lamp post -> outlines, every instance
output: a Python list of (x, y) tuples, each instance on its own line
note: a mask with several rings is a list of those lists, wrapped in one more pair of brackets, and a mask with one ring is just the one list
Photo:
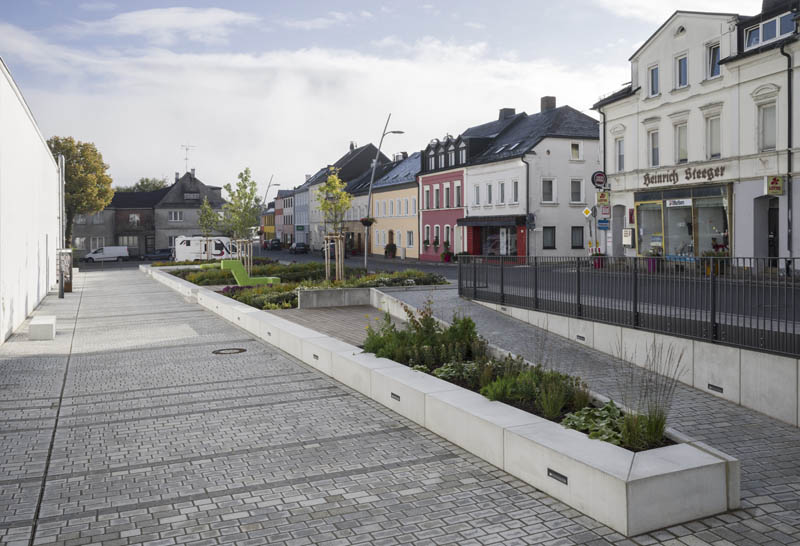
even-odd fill
[[(385, 137), (389, 134), (402, 134), (405, 132), (399, 130), (387, 131), (389, 122), (391, 117), (391, 112), (387, 118), (385, 126), (380, 140), (375, 159), (373, 162), (371, 175), (368, 192), (367, 217), (371, 217), (371, 200), (372, 186), (374, 181), (377, 164), (381, 151), (382, 143)], [(365, 244), (364, 255), (364, 263), (365, 275), (368, 271), (368, 260), (369, 236), (370, 226), (365, 225), (365, 235), (364, 240)]]
[(265, 196), (262, 205), (264, 213), (268, 210), (268, 194), (270, 189), (272, 185), (278, 187), (282, 184), (278, 183), (273, 184), (273, 182), (274, 175), (271, 175), (267, 188), (265, 192)]

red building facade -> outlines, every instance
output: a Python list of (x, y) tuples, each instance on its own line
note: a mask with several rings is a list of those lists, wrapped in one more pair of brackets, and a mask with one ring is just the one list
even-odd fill
[(457, 253), (463, 250), (463, 229), (458, 227), (458, 220), (464, 218), (465, 214), (464, 203), (464, 169), (453, 169), (443, 172), (437, 172), (419, 177), (420, 197), (420, 259), (424, 261), (441, 261), (441, 253), (447, 250)]

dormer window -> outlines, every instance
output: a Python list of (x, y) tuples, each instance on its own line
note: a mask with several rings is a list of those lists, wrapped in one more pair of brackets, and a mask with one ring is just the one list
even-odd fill
[(432, 152), (429, 152), (429, 167), (428, 165), (429, 170), (436, 170), (435, 157), (433, 150)]
[(520, 143), (521, 142), (517, 142), (508, 147), (508, 151), (514, 150)]
[(495, 153), (499, 153), (505, 149), (506, 145), (502, 145), (500, 146), (499, 146), (495, 152)]
[(795, 29), (795, 23), (793, 17), (793, 13), (789, 12), (776, 17), (762, 22), (758, 25), (749, 28), (745, 30), (745, 50), (753, 48), (770, 42), (794, 33)]
[(459, 148), (459, 163), (463, 164), (466, 163), (466, 147), (464, 143), (462, 143)]
[(445, 156), (444, 151), (441, 151), (439, 154), (439, 167), (442, 168), (446, 166), (445, 161)]
[(188, 193), (184, 193), (184, 200), (199, 200), (200, 198), (200, 193), (192, 192), (186, 192)]
[(455, 150), (453, 146), (450, 146), (449, 150), (448, 148), (448, 162), (451, 166), (456, 164), (455, 163)]

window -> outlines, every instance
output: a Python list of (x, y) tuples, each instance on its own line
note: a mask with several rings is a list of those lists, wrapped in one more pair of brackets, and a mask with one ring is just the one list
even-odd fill
[(549, 203), (555, 202), (555, 185), (553, 179), (542, 179), (542, 202)]
[(582, 147), (580, 142), (572, 142), (570, 145), (570, 159), (575, 161), (582, 160)]
[(615, 141), (616, 168), (617, 172), (624, 172), (624, 138), (617, 138)]
[(649, 96), (653, 97), (659, 95), (659, 69), (657, 65), (649, 68)]
[(450, 246), (451, 238), (450, 236), (451, 232), (451, 228), (449, 225), (445, 225), (444, 232), (444, 237), (445, 235), (444, 242), (449, 246)]
[(414, 242), (413, 231), (407, 231), (406, 234), (406, 245), (408, 248), (412, 248), (414, 246)]
[(649, 165), (652, 167), (657, 167), (660, 165), (659, 156), (659, 134), (657, 130), (654, 130), (647, 133), (648, 142), (649, 160)]
[(676, 58), (676, 88), (683, 88), (688, 86), (688, 57), (685, 55)]
[(504, 143), (503, 145), (501, 145), (496, 149), (495, 153), (498, 153), (504, 150), (506, 146)]
[(776, 150), (776, 106), (774, 103), (759, 106), (758, 110), (759, 132), (759, 150), (762, 151)]
[(434, 239), (432, 243), (436, 246), (441, 243), (440, 238), (440, 225), (435, 225), (434, 228)]
[(423, 206), (424, 209), (429, 209), (431, 208), (430, 199), (430, 187), (425, 187), (425, 191), (424, 195)]
[(791, 34), (795, 31), (795, 24), (793, 18), (793, 14), (790, 12), (777, 17), (762, 22), (758, 25), (745, 30), (745, 49), (749, 49), (775, 40)]
[(584, 226), (573, 226), (571, 229), (571, 249), (580, 249), (584, 248)]
[(466, 163), (466, 145), (462, 144), (459, 149), (459, 163), (463, 164)]
[(788, 13), (783, 15), (779, 18), (780, 22), (780, 36), (784, 36), (793, 33), (795, 30), (795, 24), (792, 13)]
[(394, 201), (392, 200), (390, 201), (389, 202), (389, 216), (394, 216)]
[(505, 183), (503, 182), (499, 182), (499, 187), (498, 204), (505, 204)]
[(102, 236), (98, 237), (91, 237), (90, 240), (90, 250), (94, 251), (95, 250), (104, 246), (104, 238), (105, 237)]
[(680, 124), (675, 126), (675, 148), (676, 154), (675, 163), (680, 164), (688, 162), (687, 129), (687, 124)]
[(451, 193), (450, 184), (448, 183), (445, 187), (444, 191), (445, 201), (445, 208), (451, 208)]
[(461, 186), (460, 184), (456, 184), (455, 189), (455, 206), (457, 207), (461, 207), (462, 205), (461, 192)]
[(138, 226), (140, 223), (140, 214), (138, 213), (131, 213), (129, 214), (128, 223), (132, 226)]
[(183, 221), (184, 217), (183, 215), (183, 211), (168, 211), (168, 221), (171, 222), (178, 222)]
[(118, 244), (121, 246), (134, 247), (138, 247), (138, 236), (118, 236)]
[(583, 203), (583, 179), (572, 179), (570, 186), (570, 203)]
[(87, 237), (74, 237), (73, 240), (73, 248), (77, 250), (86, 250)]
[(402, 203), (401, 199), (398, 198), (396, 201), (396, 214), (397, 216), (401, 216), (402, 215), (402, 211), (401, 207)]
[(555, 241), (556, 230), (555, 226), (543, 226), (543, 249), (556, 249), (556, 239)]
[(424, 240), (426, 244), (430, 244), (431, 243), (430, 236), (430, 225), (426, 225), (425, 228), (424, 235), (425, 233), (425, 238)]
[(196, 193), (192, 192), (193, 193), (184, 193), (184, 200), (199, 200), (200, 198), (200, 193)]
[(474, 189), (474, 205), (480, 205), (480, 186), (475, 184)]
[(386, 217), (387, 209), (386, 201), (382, 201), (381, 203), (381, 207), (382, 217)]
[(416, 198), (412, 198), (411, 203), (411, 215), (413, 216), (417, 214), (417, 203)]
[(77, 224), (85, 224), (87, 223), (87, 219), (86, 215), (82, 214), (76, 214), (74, 218), (74, 223)]
[(434, 153), (432, 150), (429, 154), (429, 170), (435, 170), (436, 167), (435, 162), (435, 158)]
[(519, 197), (518, 193), (519, 185), (518, 181), (514, 180), (513, 182), (512, 180), (512, 203), (518, 203), (519, 201)]
[(487, 205), (491, 205), (493, 202), (493, 185), (491, 184), (487, 184)]
[(409, 212), (409, 199), (407, 198), (406, 197), (403, 201), (403, 214), (406, 216), (408, 216)]
[(720, 75), (720, 45), (717, 43), (709, 46), (707, 55), (708, 57), (707, 78), (714, 78)]
[(99, 212), (93, 215), (92, 216), (92, 224), (99, 225), (104, 223), (103, 212)]
[(448, 152), (448, 162), (451, 166), (455, 164), (455, 152), (454, 148), (451, 147)]
[(758, 26), (753, 28), (745, 30), (745, 49), (757, 46), (760, 41), (760, 29)]
[(440, 189), (437, 185), (434, 189), (434, 205), (436, 209), (440, 209)]
[(720, 121), (720, 116), (709, 117), (706, 121), (707, 141), (706, 143), (707, 147), (707, 155), (708, 159), (715, 159), (721, 157), (721, 144)]
[(439, 153), (439, 162), (438, 164), (439, 168), (442, 168), (446, 166), (445, 161), (445, 156), (444, 151), (443, 151)]

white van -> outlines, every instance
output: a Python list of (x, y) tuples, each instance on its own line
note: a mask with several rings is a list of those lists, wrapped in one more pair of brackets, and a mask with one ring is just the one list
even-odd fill
[[(174, 259), (176, 262), (183, 261), (200, 261), (209, 259), (206, 249), (206, 238), (201, 236), (178, 236), (175, 240), (175, 254)], [(207, 239), (211, 243), (210, 258), (218, 260), (232, 258), (236, 250), (235, 244), (227, 237), (211, 237)]]
[(87, 262), (118, 261), (118, 262), (129, 259), (129, 251), (127, 246), (106, 246), (97, 249), (86, 254), (83, 259)]

